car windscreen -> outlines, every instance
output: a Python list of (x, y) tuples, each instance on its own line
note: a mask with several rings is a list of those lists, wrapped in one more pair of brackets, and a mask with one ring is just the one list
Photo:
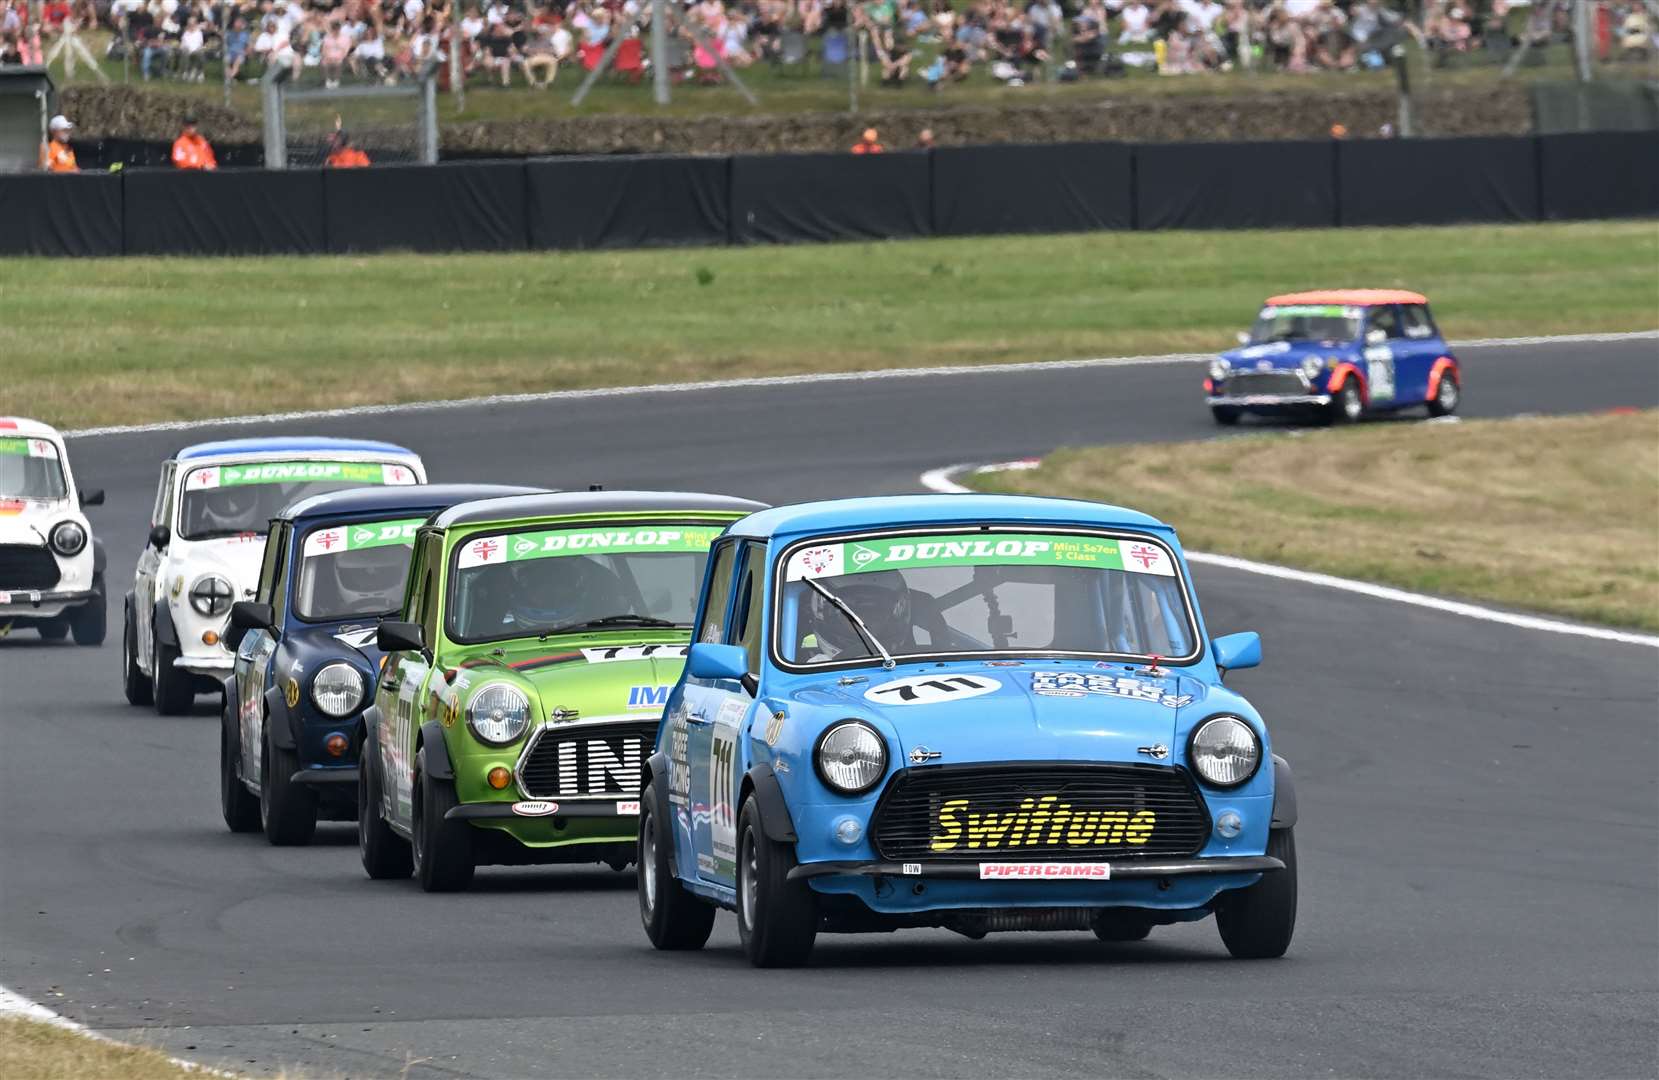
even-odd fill
[(539, 527), (474, 535), (457, 545), (447, 595), (447, 628), (452, 640), (468, 643), (555, 634), (625, 629), (690, 629), (710, 546), (722, 530), (718, 525), (655, 524), (647, 526)]
[(7, 436), (0, 438), (0, 498), (21, 498), (45, 500), (66, 498), (66, 483), (56, 444), (46, 439)]
[(386, 616), (400, 609), (414, 537), (424, 518), (408, 518), (313, 527), (304, 537), (292, 594), (292, 609), (301, 620), (317, 622)]
[(393, 484), (415, 484), (418, 479), (409, 467), (400, 463), (313, 461), (266, 461), (202, 466), (186, 471), (179, 506), (178, 535), (190, 541), (249, 533), (265, 533), (270, 520), (289, 504), (303, 497), (354, 487)]
[(1010, 654), (1159, 657), (1179, 662), (1197, 657), (1195, 626), (1184, 586), (1170, 549), (1150, 537), (1089, 533), (985, 530), (899, 534), (811, 543), (792, 547), (784, 560), (774, 627), (776, 656), (785, 666), (802, 667), (879, 660), (883, 648), (894, 658)]
[(1263, 308), (1249, 336), (1252, 344), (1289, 341), (1350, 342), (1358, 339), (1362, 312), (1359, 307), (1332, 305), (1292, 305)]

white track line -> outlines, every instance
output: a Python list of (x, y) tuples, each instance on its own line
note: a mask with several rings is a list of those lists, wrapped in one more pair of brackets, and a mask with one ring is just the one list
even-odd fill
[[(1213, 353), (1179, 353), (1173, 354), (973, 365), (960, 365), (792, 375), (496, 395), (472, 398), (355, 406), (327, 409), (88, 428), (63, 432), (66, 438), (195, 430), (200, 428), (381, 415), (411, 412), (655, 394), (970, 375), (987, 375), (1114, 367), (1207, 363)], [(1659, 339), (1659, 330), (1650, 331), (1473, 340), (1457, 344), (1459, 349), (1552, 344), (1574, 344)]]
[[(1378, 599), (1419, 607), (1468, 618), (1526, 629), (1648, 647), (1659, 648), (1659, 637), (1503, 611), (1386, 586), (1229, 556), (1188, 550), (1184, 553), (1190, 563), (1216, 566), (1299, 583), (1334, 589)], [(943, 493), (969, 493), (973, 490), (957, 482), (954, 477), (970, 470), (983, 472), (1031, 469), (1038, 463), (1035, 458), (990, 465), (962, 464), (931, 470), (921, 475), (920, 482), (930, 490)]]
[[(46, 1024), (76, 1033), (87, 1038), (126, 1048), (147, 1048), (137, 1044), (125, 1043), (90, 1029), (85, 1025), (67, 1018), (5, 987), (0, 984), (0, 1018), (12, 1018), (29, 1020)], [(238, 1080), (238, 1074), (179, 1058), (168, 1056), (169, 1061), (187, 1071)]]

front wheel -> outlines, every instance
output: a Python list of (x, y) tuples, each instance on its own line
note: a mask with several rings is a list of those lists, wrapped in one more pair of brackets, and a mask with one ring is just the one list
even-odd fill
[(793, 967), (805, 964), (813, 948), (819, 920), (816, 895), (805, 881), (788, 881), (788, 873), (797, 864), (790, 845), (769, 839), (764, 833), (757, 801), (751, 797), (743, 805), (737, 828), (737, 910), (740, 939), (745, 953), (755, 967)]
[(46, 641), (60, 641), (69, 633), (68, 615), (59, 617), (37, 623), (36, 628), (41, 638)]
[(1338, 424), (1359, 422), (1364, 413), (1364, 403), (1357, 380), (1352, 377), (1345, 380), (1333, 399), (1329, 407), (1329, 420)]
[(1284, 861), (1285, 870), (1267, 873), (1253, 886), (1224, 893), (1217, 899), (1216, 916), (1219, 932), (1230, 954), (1237, 958), (1278, 958), (1286, 952), (1293, 936), (1297, 903), (1297, 868), (1293, 829), (1271, 830), (1266, 854)]
[(253, 832), (261, 827), (259, 802), (247, 789), (239, 777), (237, 764), (240, 758), (239, 736), (235, 727), (234, 703), (226, 702), (226, 714), (221, 720), (220, 759), (222, 815), (230, 831), (237, 833)]
[(641, 794), (637, 860), (638, 898), (642, 922), (652, 945), (661, 951), (702, 949), (712, 932), (716, 911), (713, 906), (690, 893), (672, 873), (669, 856), (673, 838), (665, 829), (660, 829), (656, 814), (654, 785), (648, 785)]
[(413, 871), (423, 890), (429, 892), (449, 892), (466, 890), (473, 879), (475, 866), (471, 826), (463, 821), (446, 820), (445, 816), (458, 802), (453, 783), (432, 778), (425, 768), (425, 756), (423, 750), (419, 757), (414, 785), (413, 830)]
[(299, 768), (298, 757), (294, 750), (277, 747), (269, 734), (268, 720), (261, 767), (260, 817), (268, 841), (275, 846), (294, 846), (308, 844), (314, 835), (318, 816), (317, 793), (304, 785), (294, 783), (291, 778)]
[(1427, 404), (1428, 413), (1432, 417), (1448, 416), (1455, 412), (1460, 402), (1461, 391), (1457, 376), (1449, 371), (1441, 375), (1434, 397)]
[(152, 704), (152, 685), (137, 663), (135, 638), (132, 613), (129, 603), (123, 621), (123, 644), (122, 648), (123, 684), (124, 696), (130, 705), (143, 706)]
[(107, 610), (103, 579), (99, 575), (94, 582), (95, 597), (70, 613), (68, 627), (76, 644), (80, 646), (96, 646), (102, 644), (106, 636)]
[(381, 815), (382, 799), (378, 763), (378, 751), (372, 740), (366, 740), (360, 760), (360, 777), (358, 785), (358, 838), (361, 862), (367, 875), (374, 880), (400, 879), (409, 877), (412, 871), (411, 844), (388, 826)]
[(1226, 406), (1211, 406), (1212, 417), (1218, 425), (1229, 427), (1238, 425), (1241, 415), (1240, 410), (1234, 407)]
[(181, 715), (190, 711), (194, 700), (193, 676), (188, 672), (174, 666), (174, 661), (180, 657), (179, 648), (162, 643), (157, 638), (152, 655), (151, 694), (156, 712), (161, 715)]

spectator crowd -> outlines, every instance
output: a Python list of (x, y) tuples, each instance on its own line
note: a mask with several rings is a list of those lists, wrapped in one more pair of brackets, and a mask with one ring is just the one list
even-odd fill
[[(668, 0), (670, 55), (661, 59), (679, 79), (717, 81), (724, 66), (817, 64), (831, 69), (855, 62), (862, 41), (865, 61), (887, 87), (918, 83), (940, 90), (982, 71), (1007, 84), (1024, 83), (1051, 69), (1064, 79), (1146, 68), (1169, 74), (1254, 68), (1294, 72), (1380, 68), (1393, 45), (1411, 37), (1433, 55), (1449, 57), (1478, 50), (1508, 50), (1525, 38), (1540, 44), (1566, 36), (1567, 6), (1502, 0), (1408, 0), (1407, 8), (1372, 0)], [(84, 64), (105, 78), (94, 56), (132, 63), (140, 78), (205, 82), (210, 61), (233, 79), (253, 79), (274, 66), (333, 87), (345, 81), (397, 83), (433, 65), (446, 81), (453, 50), (464, 78), (548, 88), (566, 65), (591, 70), (609, 50), (617, 74), (639, 79), (648, 67), (650, 0), (44, 0), (0, 0), (0, 63), (61, 63), (70, 77)], [(1653, 55), (1655, 28), (1640, 0), (1608, 0), (1597, 7), (1608, 31), (1601, 52), (1613, 57)]]

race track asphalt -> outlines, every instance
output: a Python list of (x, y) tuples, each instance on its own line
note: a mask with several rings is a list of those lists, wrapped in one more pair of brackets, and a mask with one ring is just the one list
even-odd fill
[[(436, 897), (362, 875), (350, 826), (325, 826), (313, 848), (283, 849), (225, 831), (216, 806), (216, 701), (202, 697), (195, 716), (164, 719), (121, 702), (118, 629), (101, 649), (42, 644), (31, 630), (0, 641), (0, 983), (94, 1028), (232, 1069), (320, 1076), (1312, 1076), (1648, 1076), (1659, 1072), (1659, 657), (1653, 649), (1524, 630), (1206, 566), (1195, 573), (1212, 633), (1257, 628), (1266, 640), (1267, 666), (1233, 677), (1261, 708), (1299, 780), (1301, 897), (1297, 938), (1283, 961), (1230, 961), (1210, 922), (1157, 930), (1147, 943), (1103, 946), (1088, 935), (1003, 934), (975, 943), (942, 931), (822, 939), (810, 969), (774, 973), (748, 969), (726, 915), (704, 953), (654, 954), (638, 924), (631, 877), (599, 869), (483, 870), (470, 894)], [(707, 489), (777, 501), (916, 489), (920, 471), (957, 462), (1007, 460), (1078, 442), (1212, 436), (1190, 364), (664, 393), (301, 423), (288, 429), (399, 439), (425, 454), (434, 479)], [(1466, 416), (1659, 406), (1659, 344), (1647, 341), (1466, 349)], [(112, 591), (125, 590), (144, 535), (159, 459), (220, 431), (80, 438), (70, 448), (81, 482), (110, 492), (92, 521), (110, 549)], [(282, 402), (249, 400), (248, 412), (280, 410)]]

